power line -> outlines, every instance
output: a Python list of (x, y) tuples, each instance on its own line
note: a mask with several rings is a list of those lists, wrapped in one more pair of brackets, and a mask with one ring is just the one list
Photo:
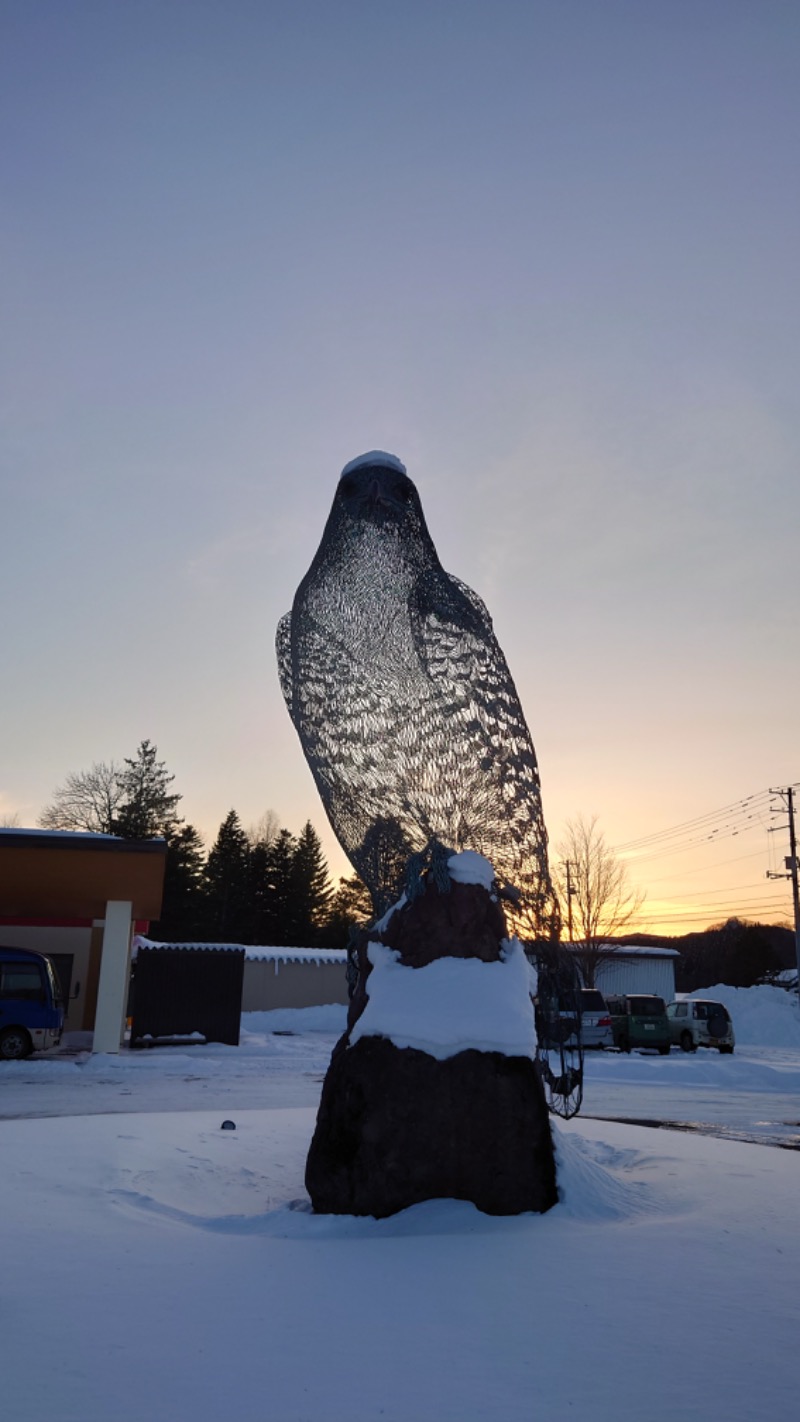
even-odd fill
[(759, 850), (745, 855), (735, 856), (727, 860), (719, 862), (713, 865), (705, 865), (661, 877), (654, 880), (648, 878), (648, 884), (654, 884), (672, 881), (701, 873), (707, 873), (711, 870), (727, 866), (727, 865), (758, 857), (763, 858), (763, 851)]
[(706, 823), (741, 811), (758, 800), (767, 799), (770, 793), (767, 789), (744, 798), (722, 808), (680, 823), (675, 826), (627, 841), (613, 847), (615, 853), (623, 853), (658, 840), (693, 831)]
[(664, 840), (662, 848), (657, 844), (642, 846), (640, 850), (626, 851), (624, 853), (632, 856), (630, 862), (639, 862), (644, 859), (655, 858), (668, 854), (681, 851), (699, 844), (721, 840), (740, 833), (744, 833), (753, 828), (763, 827), (763, 823), (757, 815), (751, 814), (723, 821), (712, 828), (700, 828), (690, 837), (677, 840)]
[[(621, 854), (640, 849), (645, 849), (658, 842), (677, 837), (684, 838), (688, 835), (693, 836), (699, 831), (711, 828), (715, 821), (722, 820), (734, 823), (740, 818), (751, 819), (757, 817), (762, 802), (768, 801), (779, 792), (769, 789), (765, 789), (742, 798), (718, 809), (691, 818), (676, 825), (622, 842), (612, 847), (615, 853)], [(794, 789), (800, 788), (800, 782), (797, 782), (789, 788)]]
[(747, 797), (733, 804), (683, 822), (659, 831), (655, 831), (614, 846), (615, 852), (624, 852), (649, 845), (653, 842), (678, 835), (684, 837), (710, 825), (715, 821), (742, 814), (751, 803), (766, 797), (768, 792), (760, 792), (757, 796)]
[[(688, 906), (685, 911), (693, 913), (716, 912), (723, 910), (737, 911), (745, 909), (778, 908), (786, 906), (784, 900), (776, 898), (770, 898), (765, 895), (759, 898), (727, 900), (720, 903), (706, 903), (694, 906)], [(668, 902), (665, 907), (665, 912), (685, 912), (679, 900), (672, 907)], [(658, 911), (653, 904), (653, 914)]]
[(653, 908), (651, 916), (655, 919), (671, 919), (676, 916), (680, 919), (700, 919), (710, 913), (725, 914), (729, 917), (738, 913), (789, 913), (790, 904), (781, 903), (776, 899), (753, 899), (743, 903), (702, 903), (684, 910), (677, 906), (666, 909), (664, 914)]
[(709, 897), (717, 894), (728, 895), (734, 892), (741, 892), (753, 888), (763, 888), (763, 882), (756, 881), (751, 884), (738, 884), (719, 888), (674, 895), (674, 897), (680, 899), (696, 897)]
[[(649, 921), (646, 916), (640, 920), (639, 926), (631, 925), (629, 932), (648, 932), (647, 924), (651, 921), (662, 924), (694, 923), (711, 919), (715, 922), (738, 916), (745, 911), (720, 905), (706, 910), (699, 908), (695, 911), (681, 914), (658, 913), (654, 912)], [(784, 921), (790, 917), (790, 905), (783, 909), (778, 907), (750, 908), (747, 912), (748, 918), (754, 914), (767, 914), (770, 918), (777, 917)]]
[(727, 828), (726, 832), (722, 832), (723, 827), (718, 831), (689, 840), (677, 845), (650, 853), (646, 853), (630, 859), (624, 859), (623, 863), (632, 867), (676, 854), (680, 854), (707, 843), (719, 843), (725, 840), (752, 832), (753, 829), (764, 828), (757, 824), (745, 824), (743, 828)]

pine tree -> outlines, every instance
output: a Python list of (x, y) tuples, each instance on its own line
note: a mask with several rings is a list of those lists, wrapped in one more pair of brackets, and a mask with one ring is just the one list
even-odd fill
[(165, 762), (157, 760), (157, 747), (145, 739), (140, 743), (135, 758), (125, 758), (124, 767), (119, 773), (118, 781), (121, 798), (116, 808), (113, 823), (113, 832), (125, 838), (145, 839), (160, 836), (171, 838), (183, 822), (176, 809), (182, 795), (168, 790), (175, 777), (166, 770)]
[(299, 945), (315, 946), (327, 916), (333, 894), (326, 863), (318, 835), (309, 821), (304, 827), (298, 839), (291, 871), (292, 891), (292, 918), (291, 931), (294, 937), (288, 940)]
[(272, 934), (273, 926), (271, 918), (270, 851), (270, 844), (260, 839), (253, 841), (248, 833), (250, 844), (248, 867), (248, 883), (249, 883), (246, 942), (256, 944), (267, 945), (273, 942)]
[(281, 946), (296, 943), (293, 868), (297, 844), (289, 830), (282, 828), (267, 849), (264, 933), (264, 941), (270, 945)]
[(320, 941), (327, 946), (346, 949), (350, 936), (351, 926), (365, 926), (374, 916), (371, 895), (357, 874), (347, 878), (341, 878), (331, 901), (327, 918), (320, 935)]
[(210, 935), (210, 941), (241, 942), (246, 933), (249, 901), (249, 841), (233, 808), (221, 825), (214, 845), (209, 854), (204, 873)]
[(207, 931), (206, 916), (205, 851), (201, 835), (192, 825), (187, 824), (179, 827), (169, 839), (166, 858), (163, 899), (160, 920), (151, 927), (152, 936), (167, 941), (203, 941)]

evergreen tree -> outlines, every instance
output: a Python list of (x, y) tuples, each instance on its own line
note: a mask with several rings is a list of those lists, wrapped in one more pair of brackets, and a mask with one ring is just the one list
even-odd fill
[(341, 878), (331, 901), (328, 915), (320, 936), (320, 941), (327, 946), (339, 948), (347, 948), (352, 926), (364, 926), (374, 917), (371, 895), (357, 874), (347, 878)]
[(250, 891), (249, 861), (250, 853), (249, 841), (233, 808), (221, 825), (214, 845), (209, 854), (204, 873), (209, 928), (209, 941), (241, 942), (246, 934)]
[(695, 992), (717, 983), (740, 987), (751, 986), (767, 978), (781, 967), (780, 956), (769, 935), (769, 928), (761, 924), (731, 918), (702, 932), (695, 932), (674, 943), (681, 951), (681, 958), (676, 965), (676, 985), (678, 991)]
[(316, 944), (327, 916), (333, 893), (329, 878), (328, 870), (318, 835), (309, 821), (304, 827), (297, 842), (291, 872), (292, 894), (292, 919), (290, 930), (294, 936), (287, 941), (301, 946), (312, 946)]
[(175, 777), (166, 770), (165, 762), (157, 760), (157, 747), (145, 739), (140, 743), (135, 758), (126, 758), (118, 777), (120, 800), (116, 807), (113, 822), (113, 832), (125, 838), (145, 839), (160, 836), (171, 838), (183, 822), (177, 812), (177, 806), (182, 796), (169, 789)]
[(249, 834), (250, 844), (248, 867), (248, 879), (249, 883), (246, 942), (254, 944), (267, 945), (272, 942), (270, 863), (270, 844), (261, 839), (253, 841)]
[(267, 849), (265, 894), (264, 941), (267, 945), (282, 946), (297, 943), (296, 935), (293, 869), (297, 845), (295, 839), (287, 829), (282, 828)]
[(203, 941), (207, 930), (206, 917), (205, 852), (201, 835), (192, 825), (187, 824), (179, 827), (169, 838), (165, 866), (164, 892), (160, 920), (151, 927), (152, 936), (167, 941)]

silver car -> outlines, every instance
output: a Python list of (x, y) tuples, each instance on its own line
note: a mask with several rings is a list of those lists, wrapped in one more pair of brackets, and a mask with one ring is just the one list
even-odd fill
[(729, 1013), (724, 1005), (716, 1001), (704, 999), (687, 999), (670, 1003), (666, 1009), (669, 1022), (672, 1042), (678, 1044), (684, 1051), (691, 1052), (696, 1050), (698, 1046), (717, 1048), (721, 1054), (730, 1054), (734, 1052), (735, 1038), (733, 1026)]
[(592, 988), (582, 988), (580, 994), (581, 1018), (581, 1031), (583, 1046), (587, 1048), (611, 1048), (613, 1044), (612, 1022), (606, 1002), (599, 990)]

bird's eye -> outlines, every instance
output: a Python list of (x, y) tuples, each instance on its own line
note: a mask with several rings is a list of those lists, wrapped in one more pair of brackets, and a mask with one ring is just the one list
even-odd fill
[(397, 493), (399, 498), (406, 502), (410, 502), (412, 498), (413, 490), (411, 483), (407, 480), (402, 480), (397, 487)]
[(355, 481), (351, 478), (348, 477), (341, 481), (340, 486), (340, 491), (344, 496), (348, 497), (355, 492)]

